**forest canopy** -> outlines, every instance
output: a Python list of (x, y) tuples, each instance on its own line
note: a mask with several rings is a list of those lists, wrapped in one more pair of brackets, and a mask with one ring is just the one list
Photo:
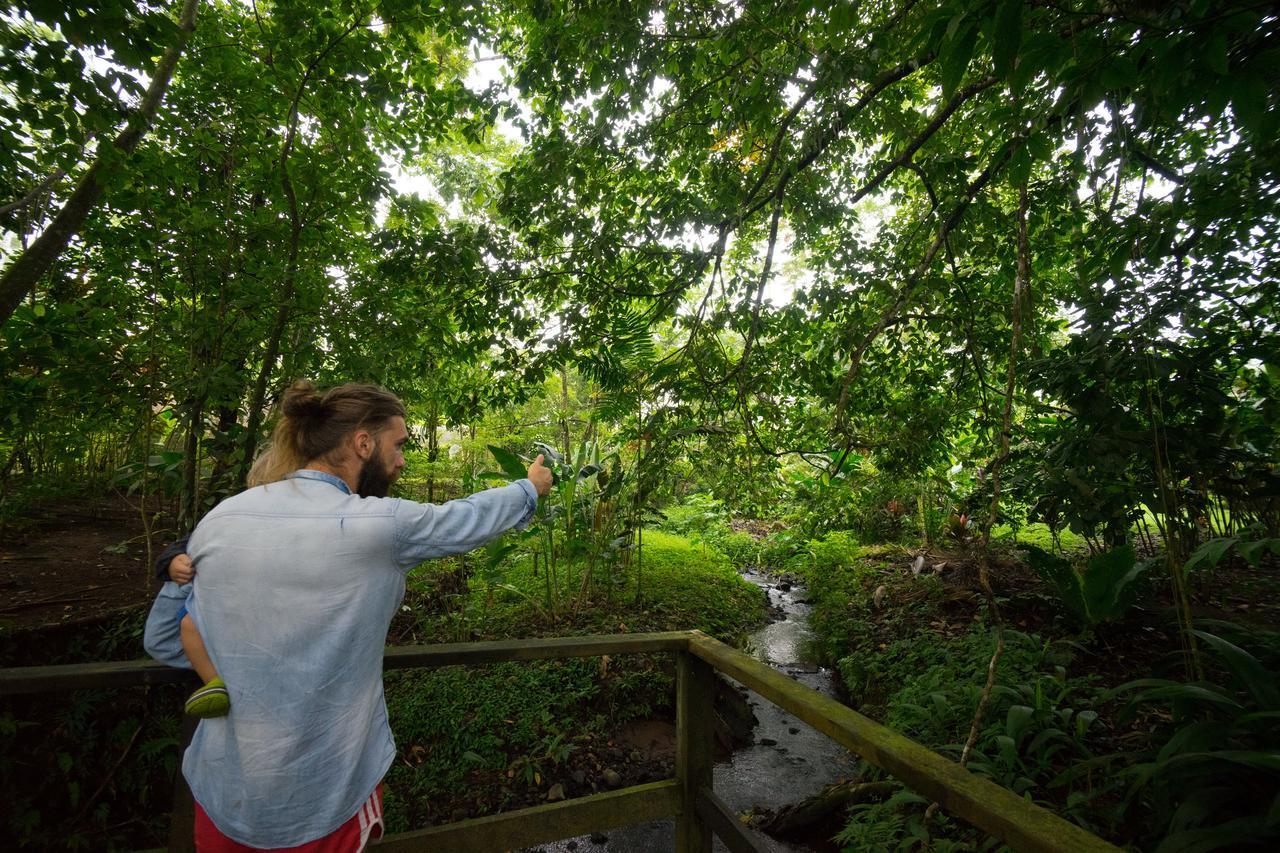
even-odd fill
[[(404, 394), (422, 423), (464, 425), (496, 406), (524, 401), (560, 370), (592, 383), (586, 416), (673, 447), (723, 432), (716, 462), (802, 460), (829, 481), (863, 459), (908, 478), (937, 478), (1001, 467), (1025, 514), (1111, 542), (1149, 507), (1176, 533), (1207, 513), (1209, 494), (1231, 502), (1237, 522), (1275, 526), (1276, 411), (1277, 17), (1268, 5), (1244, 2), (692, 2), (688, 3), (130, 2), (14, 3), (0, 16), (0, 225), (4, 230), (2, 387), (4, 477), (113, 470), (145, 458), (162, 436), (181, 457), (179, 489), (188, 523), (208, 501), (237, 488), (264, 435), (271, 403), (292, 377), (378, 381)], [(398, 192), (393, 175), (422, 175), (429, 193)]]

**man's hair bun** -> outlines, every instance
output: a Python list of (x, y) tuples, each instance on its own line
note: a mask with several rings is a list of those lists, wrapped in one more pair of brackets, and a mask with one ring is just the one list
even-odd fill
[(304, 422), (320, 416), (324, 410), (324, 400), (317, 387), (314, 383), (308, 380), (301, 379), (296, 381), (288, 388), (283, 397), (281, 405), (281, 410), (286, 417), (296, 422)]

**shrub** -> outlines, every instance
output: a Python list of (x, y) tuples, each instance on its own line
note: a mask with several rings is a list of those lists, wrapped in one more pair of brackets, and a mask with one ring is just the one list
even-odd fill
[(1120, 619), (1137, 601), (1141, 590), (1140, 582), (1152, 561), (1137, 561), (1133, 547), (1125, 546), (1093, 555), (1082, 568), (1078, 569), (1069, 561), (1031, 545), (1025, 545), (1028, 561), (1034, 571), (1055, 587), (1063, 603), (1075, 618), (1085, 626), (1091, 628), (1102, 622)]
[(742, 578), (723, 554), (669, 533), (645, 530), (642, 559), (643, 589), (647, 608), (662, 613), (664, 623), (674, 629), (700, 629), (722, 640), (733, 642), (744, 630), (764, 620), (763, 596), (758, 587)]
[(855, 534), (851, 531), (834, 531), (819, 539), (811, 540), (806, 544), (805, 549), (815, 571), (853, 568), (864, 553)]
[(754, 537), (746, 532), (731, 532), (709, 540), (710, 544), (727, 557), (731, 564), (738, 568), (758, 565), (760, 561), (761, 545)]
[(783, 531), (769, 535), (758, 542), (758, 565), (765, 568), (780, 570), (786, 567), (791, 558), (799, 552), (803, 544), (803, 540), (790, 531)]
[[(1113, 788), (1063, 771), (1093, 758), (1094, 725), (1102, 699), (1092, 677), (1069, 677), (1070, 649), (1065, 643), (1044, 642), (1039, 636), (1005, 629), (1006, 647), (1000, 661), (995, 686), (968, 767), (1017, 793), (1039, 800), (1066, 800), (1068, 814), (1081, 823), (1088, 815), (1084, 807)], [(994, 638), (980, 626), (948, 641), (922, 641), (917, 637), (896, 640), (880, 650), (866, 651), (839, 660), (840, 672), (849, 681), (862, 681), (885, 693), (885, 725), (956, 759), (966, 741), (994, 647)], [(889, 818), (882, 810), (868, 809), (864, 818), (892, 824), (901, 832), (910, 829), (911, 818)], [(860, 838), (861, 829), (847, 828), (845, 839)]]
[(1131, 783), (1129, 803), (1139, 801), (1154, 812), (1161, 850), (1275, 849), (1280, 840), (1276, 793), (1280, 788), (1280, 730), (1274, 723), (1280, 715), (1280, 691), (1275, 661), (1260, 658), (1225, 638), (1226, 633), (1239, 633), (1274, 651), (1276, 635), (1246, 632), (1222, 622), (1218, 634), (1194, 631), (1222, 672), (1219, 677), (1186, 683), (1161, 679), (1143, 679), (1123, 685), (1113, 692), (1132, 696), (1120, 718), (1131, 718), (1141, 709), (1154, 709), (1154, 718), (1171, 721), (1152, 741), (1162, 746), (1148, 750), (1124, 775)]
[(678, 535), (700, 539), (723, 536), (729, 532), (727, 520), (728, 515), (721, 502), (707, 493), (695, 493), (687, 497), (682, 503), (666, 507), (662, 512), (664, 518), (659, 526), (661, 530)]

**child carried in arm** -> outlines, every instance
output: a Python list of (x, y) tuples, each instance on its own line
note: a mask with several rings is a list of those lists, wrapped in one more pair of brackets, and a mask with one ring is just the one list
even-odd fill
[(156, 560), (156, 575), (166, 582), (160, 591), (149, 615), (144, 635), (144, 646), (154, 658), (171, 666), (194, 669), (204, 684), (185, 701), (185, 712), (191, 715), (204, 718), (226, 716), (230, 709), (230, 698), (225, 684), (219, 676), (185, 604), (191, 593), (195, 569), (185, 550), (187, 542), (185, 538), (167, 547)]

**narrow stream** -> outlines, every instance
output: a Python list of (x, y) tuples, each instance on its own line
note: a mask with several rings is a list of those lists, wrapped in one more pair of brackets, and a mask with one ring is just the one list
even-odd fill
[[(758, 720), (753, 744), (734, 752), (728, 760), (715, 764), (713, 788), (732, 810), (739, 813), (755, 807), (778, 809), (820, 792), (827, 784), (852, 776), (857, 764), (849, 753), (833, 741), (753, 692), (747, 697)], [(771, 604), (782, 616), (749, 636), (744, 651), (825, 695), (834, 695), (835, 672), (817, 665), (804, 588), (780, 583), (762, 574), (747, 572), (743, 577), (765, 590)], [(550, 853), (667, 853), (674, 850), (674, 821), (669, 819), (614, 830), (593, 836), (582, 836), (532, 848)], [(805, 849), (758, 833), (757, 837), (774, 853), (796, 853)], [(715, 850), (727, 850), (717, 839)]]

